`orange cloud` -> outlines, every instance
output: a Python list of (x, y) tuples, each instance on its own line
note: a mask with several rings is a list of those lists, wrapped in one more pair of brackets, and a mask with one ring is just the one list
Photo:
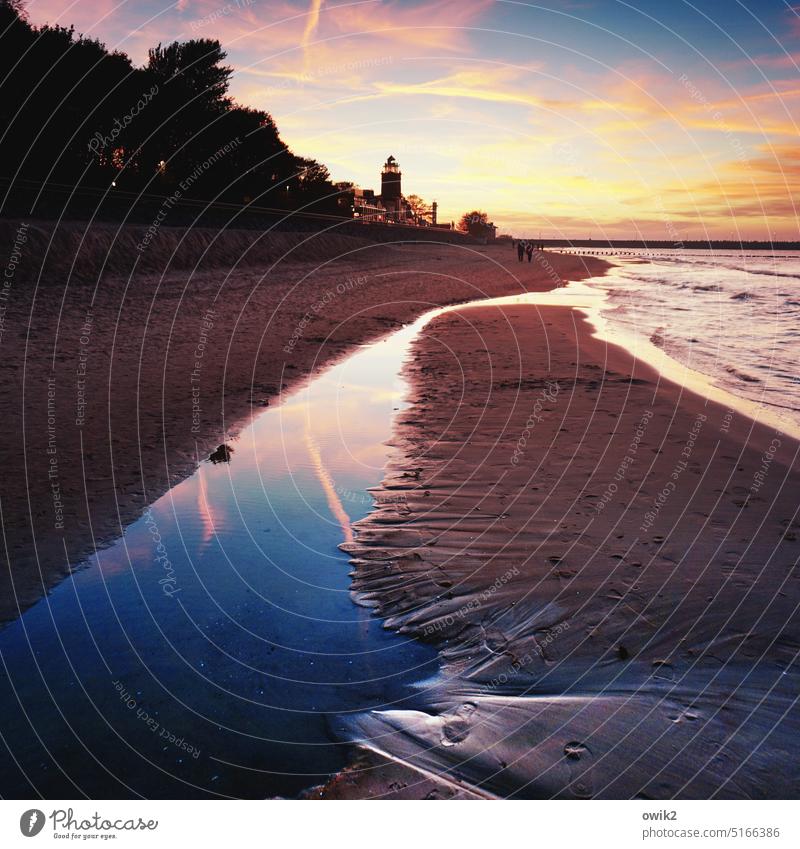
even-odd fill
[(322, 0), (311, 0), (311, 4), (308, 15), (305, 27), (302, 34), (301, 45), (303, 52), (304, 60), (308, 62), (308, 49), (312, 39), (316, 32), (319, 25), (320, 11), (322, 4)]

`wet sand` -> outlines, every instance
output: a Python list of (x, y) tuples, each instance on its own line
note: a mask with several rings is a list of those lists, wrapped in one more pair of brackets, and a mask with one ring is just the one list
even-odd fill
[[(6, 418), (7, 447), (0, 489), (5, 561), (0, 573), (0, 622), (7, 621), (35, 602), (93, 551), (114, 539), (155, 499), (184, 477), (266, 406), (360, 344), (382, 336), (434, 306), (529, 290), (545, 290), (604, 269), (603, 261), (554, 255), (549, 266), (518, 264), (510, 246), (484, 248), (443, 244), (379, 245), (337, 234), (261, 234), (255, 249), (251, 232), (161, 231), (140, 257), (134, 249), (144, 231), (62, 226), (54, 239), (48, 225), (31, 224), (9, 289), (0, 342), (5, 370), (0, 396)], [(13, 242), (17, 223), (2, 222), (2, 235)]]
[[(439, 679), (427, 683), (427, 711), (383, 711), (336, 721), (336, 732), (370, 750), (371, 762), (348, 771), (347, 796), (426, 797), (432, 775), (442, 777), (441, 793), (458, 786), (487, 796), (549, 798), (795, 798), (800, 795), (800, 768), (794, 751), (800, 730), (796, 657), (800, 642), (799, 589), (798, 442), (670, 382), (620, 348), (593, 338), (582, 313), (563, 307), (469, 307), (437, 318), (416, 341), (406, 371), (412, 395), (396, 426), (395, 449), (376, 511), (358, 525), (356, 542), (348, 547), (354, 563), (354, 597), (386, 619), (387, 626), (436, 644), (444, 666)], [(316, 795), (342, 794), (342, 781)], [(376, 756), (392, 764), (386, 780)]]

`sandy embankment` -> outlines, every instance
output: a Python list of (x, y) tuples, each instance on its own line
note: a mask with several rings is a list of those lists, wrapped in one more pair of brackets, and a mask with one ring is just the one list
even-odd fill
[[(391, 495), (360, 526), (353, 546), (356, 596), (402, 632), (435, 642), (445, 663), (440, 681), (429, 689), (430, 711), (384, 711), (338, 721), (339, 732), (371, 749), (365, 760), (332, 784), (333, 795), (426, 796), (432, 775), (442, 776), (437, 793), (470, 790), (503, 797), (797, 797), (800, 793), (796, 654), (800, 646), (797, 442), (663, 380), (620, 348), (593, 339), (581, 314), (563, 307), (468, 308), (437, 318), (416, 342), (407, 369), (412, 401), (398, 423), (395, 454), (381, 489)], [(398, 762), (412, 767), (398, 780)]]
[[(532, 289), (553, 288), (552, 274), (537, 265), (518, 265), (510, 249), (427, 244), (401, 246), (379, 245), (336, 233), (310, 234), (190, 231), (162, 228), (140, 253), (145, 229), (63, 225), (53, 236), (50, 225), (31, 224), (3, 296), (2, 353), (5, 376), (0, 387), (7, 446), (0, 489), (6, 567), (0, 569), (0, 622), (11, 618), (38, 599), (96, 546), (115, 538), (155, 498), (186, 475), (219, 444), (231, 438), (255, 411), (358, 344), (376, 338), (436, 305)], [(556, 255), (552, 265), (565, 279), (575, 279), (604, 264)], [(0, 222), (0, 235), (9, 252), (18, 239), (18, 222)]]

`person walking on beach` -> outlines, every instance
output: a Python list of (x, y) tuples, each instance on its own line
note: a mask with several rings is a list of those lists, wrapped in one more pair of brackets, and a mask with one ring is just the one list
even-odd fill
[(525, 249), (523, 242), (520, 240), (518, 240), (517, 245), (518, 261), (523, 262), (524, 255)]
[(534, 249), (532, 242), (528, 242), (526, 250), (527, 254), (527, 258), (529, 263), (532, 261), (532, 257)]

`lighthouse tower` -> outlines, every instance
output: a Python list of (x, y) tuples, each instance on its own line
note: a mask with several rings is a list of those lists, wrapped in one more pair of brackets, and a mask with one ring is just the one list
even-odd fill
[(402, 173), (397, 162), (394, 157), (390, 155), (383, 167), (381, 175), (381, 196), (383, 204), (388, 208), (398, 209), (400, 200), (402, 196), (401, 185), (401, 181)]

